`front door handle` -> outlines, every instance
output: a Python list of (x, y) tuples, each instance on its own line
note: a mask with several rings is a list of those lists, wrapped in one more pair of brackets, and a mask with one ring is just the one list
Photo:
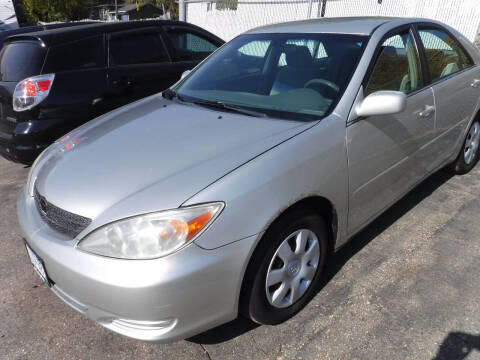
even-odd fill
[(435, 107), (433, 106), (427, 105), (424, 110), (419, 113), (419, 116), (423, 118), (429, 118), (435, 111)]
[(471, 85), (471, 87), (476, 88), (480, 88), (480, 79), (474, 79)]

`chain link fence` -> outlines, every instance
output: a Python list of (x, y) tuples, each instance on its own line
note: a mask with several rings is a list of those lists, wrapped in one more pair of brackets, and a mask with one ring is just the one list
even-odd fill
[(420, 17), (440, 20), (456, 28), (472, 41), (475, 40), (480, 21), (480, 0), (184, 0), (186, 4), (185, 9), (185, 21), (201, 26), (228, 41), (239, 34), (249, 29), (267, 24), (321, 17), (356, 16), (383, 16)]

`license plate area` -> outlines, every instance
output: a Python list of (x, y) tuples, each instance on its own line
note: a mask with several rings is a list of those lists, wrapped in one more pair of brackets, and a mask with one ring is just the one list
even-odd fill
[(31, 262), (34, 269), (41, 279), (49, 286), (51, 286), (51, 283), (46, 272), (45, 267), (43, 261), (30, 247), (26, 242), (25, 246)]

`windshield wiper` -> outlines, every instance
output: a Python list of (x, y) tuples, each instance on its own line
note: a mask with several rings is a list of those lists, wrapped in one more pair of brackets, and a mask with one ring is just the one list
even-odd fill
[(162, 92), (162, 96), (167, 99), (170, 100), (171, 100), (174, 98), (176, 98), (183, 102), (185, 102), (185, 99), (174, 90), (170, 88), (168, 88)]
[(193, 101), (194, 104), (206, 106), (233, 111), (239, 113), (250, 116), (257, 117), (266, 117), (268, 116), (264, 113), (258, 112), (227, 104), (224, 103), (219, 101), (201, 100), (196, 100), (198, 101)]

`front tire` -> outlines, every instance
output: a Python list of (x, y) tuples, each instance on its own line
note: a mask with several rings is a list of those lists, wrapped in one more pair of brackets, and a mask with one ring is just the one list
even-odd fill
[(325, 262), (328, 246), (328, 237), (324, 219), (309, 209), (301, 209), (286, 214), (278, 219), (265, 234), (254, 253), (248, 267), (242, 288), (240, 307), (241, 314), (259, 324), (272, 325), (278, 324), (292, 317), (304, 307), (311, 299), (315, 295)]
[(479, 161), (480, 155), (480, 122), (476, 119), (472, 124), (468, 132), (462, 148), (456, 160), (451, 164), (447, 168), (448, 171), (455, 174), (465, 174), (471, 171)]

